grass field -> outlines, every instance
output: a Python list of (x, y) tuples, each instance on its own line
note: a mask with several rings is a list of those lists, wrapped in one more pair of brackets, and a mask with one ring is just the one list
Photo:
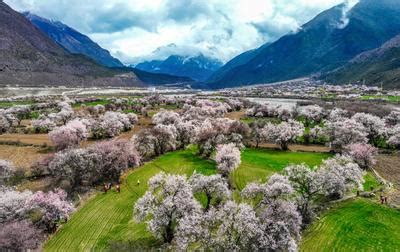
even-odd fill
[(361, 100), (379, 99), (385, 100), (389, 102), (398, 103), (400, 102), (400, 96), (396, 96), (380, 95), (382, 96), (374, 95), (363, 95), (365, 96), (361, 96)]
[(324, 215), (320, 220), (315, 222), (303, 235), (303, 239), (300, 248), (301, 251), (399, 251), (400, 247), (400, 212), (395, 210), (364, 199), (357, 199), (340, 203)]
[[(103, 249), (107, 247), (109, 241), (127, 241), (147, 247), (158, 245), (157, 241), (146, 231), (145, 223), (135, 223), (132, 219), (133, 204), (147, 189), (147, 180), (157, 173), (164, 171), (169, 173), (190, 175), (195, 171), (209, 175), (216, 172), (214, 161), (201, 159), (196, 154), (196, 149), (192, 148), (185, 150), (166, 154), (153, 161), (131, 171), (123, 182), (120, 195), (113, 191), (106, 194), (99, 193), (92, 198), (80, 209), (71, 218), (47, 243), (44, 248), (47, 251), (86, 251), (96, 249)], [(235, 186), (240, 189), (248, 182), (265, 178), (275, 172), (280, 170), (290, 163), (300, 163), (304, 162), (313, 165), (320, 163), (323, 158), (328, 158), (329, 154), (313, 153), (280, 152), (269, 150), (259, 150), (247, 149), (242, 154), (242, 163), (234, 175)], [(140, 186), (136, 183), (140, 179)]]
[(233, 181), (237, 189), (242, 190), (248, 182), (262, 180), (260, 181), (265, 181), (267, 177), (275, 173), (279, 172), (284, 168), (290, 164), (296, 164), (305, 163), (312, 167), (320, 164), (322, 160), (331, 157), (332, 155), (328, 153), (308, 152), (287, 152), (264, 149), (245, 149), (241, 155), (241, 165), (234, 172)]

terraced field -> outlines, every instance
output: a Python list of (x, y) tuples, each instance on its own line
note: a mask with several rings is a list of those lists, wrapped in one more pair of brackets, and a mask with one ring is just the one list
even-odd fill
[(320, 220), (316, 222), (303, 234), (303, 238), (301, 246), (301, 251), (374, 251), (399, 251), (400, 247), (400, 211), (386, 207), (365, 199), (357, 199), (344, 202), (339, 204), (325, 214)]
[[(159, 172), (164, 171), (170, 173), (191, 175), (194, 171), (209, 175), (216, 172), (214, 162), (197, 157), (195, 147), (186, 150), (169, 153), (130, 172), (123, 181), (120, 194), (113, 191), (106, 194), (99, 193), (92, 198), (80, 209), (71, 218), (47, 243), (44, 248), (45, 251), (86, 251), (96, 249), (103, 249), (107, 247), (109, 241), (123, 241), (146, 247), (157, 246), (157, 241), (147, 232), (144, 224), (137, 224), (132, 219), (132, 208), (135, 201), (146, 191), (148, 179)], [(304, 153), (282, 152), (267, 150), (258, 150), (248, 149), (242, 153), (242, 164), (233, 177), (236, 187), (240, 189), (248, 182), (265, 178), (275, 172), (280, 170), (290, 163), (308, 163), (314, 166), (330, 155), (319, 153)]]

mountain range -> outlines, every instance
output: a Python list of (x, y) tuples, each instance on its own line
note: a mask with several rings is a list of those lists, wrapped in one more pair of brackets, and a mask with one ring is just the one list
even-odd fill
[(204, 56), (203, 54), (200, 54), (196, 56), (188, 56), (170, 55), (167, 59), (163, 60), (157, 60), (147, 61), (137, 64), (135, 67), (142, 70), (154, 73), (163, 73), (170, 74), (178, 76), (186, 76), (198, 81), (204, 81), (208, 79), (213, 73), (224, 64), (219, 60)]
[(142, 86), (178, 83), (212, 89), (273, 82), (312, 76), (336, 84), (360, 82), (372, 85), (381, 85), (392, 88), (400, 88), (400, 5), (398, 0), (361, 0), (351, 8), (344, 4), (336, 6), (321, 13), (294, 32), (288, 34), (271, 43), (267, 43), (255, 49), (241, 53), (223, 66), (221, 61), (200, 54), (193, 56), (170, 55), (164, 60), (153, 60), (140, 63), (133, 67), (124, 66), (121, 62), (87, 36), (58, 21), (49, 20), (28, 12), (21, 14), (13, 10), (0, 0), (0, 85), (55, 85), (90, 86)]
[(377, 48), (387, 41), (400, 33), (400, 5), (398, 0), (361, 0), (348, 11), (345, 4), (338, 5), (321, 13), (304, 25), (297, 31), (286, 35), (271, 44), (262, 46), (258, 49), (240, 55), (230, 61), (212, 75), (208, 81), (208, 85), (213, 88), (218, 88), (252, 84), (275, 82), (327, 72), (343, 66), (354, 57), (363, 52)]
[(61, 46), (71, 53), (78, 54), (82, 54), (87, 56), (94, 60), (98, 63), (105, 66), (110, 67), (123, 67), (124, 65), (117, 59), (111, 56), (109, 52), (101, 47), (87, 36), (58, 21), (54, 21), (46, 19), (29, 12), (24, 12), (23, 15), (28, 19), (39, 29), (43, 32), (54, 41)]
[[(96, 51), (103, 55), (110, 55), (106, 51), (93, 42), (87, 40), (87, 37), (83, 35), (78, 37), (86, 39), (86, 45), (93, 48), (87, 50), (81, 45), (73, 48), (81, 50), (69, 51), (65, 43), (66, 39), (62, 44), (35, 26), (23, 15), (13, 10), (1, 0), (0, 1), (0, 86), (10, 85), (33, 86), (143, 86), (187, 82), (193, 81), (190, 78), (174, 76), (166, 74), (156, 74), (122, 66), (117, 68), (111, 68), (98, 64), (99, 59), (86, 52)], [(57, 23), (58, 28), (63, 24)]]

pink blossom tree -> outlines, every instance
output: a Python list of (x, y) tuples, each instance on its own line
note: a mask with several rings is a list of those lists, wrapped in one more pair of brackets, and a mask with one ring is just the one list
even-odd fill
[(56, 127), (56, 125), (53, 121), (48, 118), (41, 118), (43, 119), (38, 118), (40, 119), (30, 121), (33, 128), (36, 133), (46, 133), (52, 130)]
[(32, 223), (27, 220), (15, 220), (10, 222), (4, 223), (0, 229), (0, 251), (27, 251), (37, 249), (44, 238), (40, 230), (36, 229)]
[(361, 168), (366, 169), (370, 168), (370, 167), (376, 163), (375, 156), (377, 153), (377, 149), (369, 144), (363, 143), (355, 143), (349, 145), (345, 147), (345, 153), (351, 157), (353, 158), (353, 159)]
[(175, 125), (177, 133), (177, 137), (176, 139), (181, 149), (182, 148), (183, 148), (190, 144), (194, 142), (195, 138), (196, 130), (196, 125), (191, 121), (187, 121), (185, 122), (181, 121), (175, 124)]
[(49, 137), (52, 143), (53, 143), (57, 150), (61, 150), (70, 147), (74, 147), (78, 146), (81, 141), (86, 140), (88, 136), (88, 132), (85, 124), (81, 120), (76, 119), (67, 123), (66, 125), (55, 129), (49, 133)]
[(141, 159), (139, 154), (136, 150), (134, 146), (130, 141), (122, 140), (116, 141), (106, 141), (98, 143), (89, 147), (87, 152), (92, 153), (88, 156), (99, 158), (93, 162), (97, 163), (99, 164), (95, 167), (99, 182), (104, 181), (109, 181), (118, 182), (122, 173), (130, 167), (135, 167), (139, 165)]
[(43, 227), (46, 231), (51, 232), (55, 231), (58, 222), (67, 220), (69, 216), (74, 210), (73, 204), (67, 201), (67, 194), (62, 189), (58, 189), (46, 193), (39, 191), (32, 195), (26, 204), (26, 208), (31, 211), (36, 211), (41, 214), (41, 218), (37, 224)]

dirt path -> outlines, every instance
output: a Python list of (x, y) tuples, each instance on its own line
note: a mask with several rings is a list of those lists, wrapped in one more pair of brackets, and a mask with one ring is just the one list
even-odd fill
[(4, 159), (13, 162), (16, 167), (20, 167), (26, 171), (28, 171), (31, 166), (34, 162), (38, 160), (46, 154), (42, 153), (41, 152), (42, 148), (38, 147), (30, 146), (24, 146), (4, 145), (0, 145), (0, 159)]
[(42, 146), (44, 145), (51, 146), (51, 143), (49, 139), (47, 134), (2, 134), (4, 135), (0, 135), (0, 143), (5, 142), (20, 143), (29, 145)]

